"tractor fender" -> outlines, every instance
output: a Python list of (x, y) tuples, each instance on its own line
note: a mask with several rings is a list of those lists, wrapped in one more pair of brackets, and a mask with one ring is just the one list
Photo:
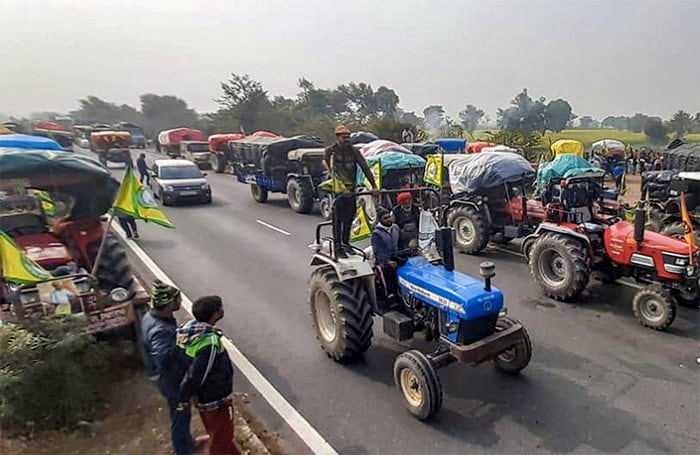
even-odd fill
[(306, 174), (290, 173), (288, 173), (286, 177), (285, 184), (285, 188), (291, 178), (292, 179), (303, 180), (308, 180), (312, 187), (314, 186), (313, 184), (313, 180), (311, 176)]
[[(575, 231), (569, 228), (550, 223), (543, 222), (538, 227), (534, 234), (530, 234), (538, 237), (547, 232), (553, 232), (575, 238), (583, 242), (586, 247), (588, 254), (588, 260), (591, 261), (593, 257), (593, 249), (589, 238), (584, 234)], [(522, 245), (526, 245), (524, 241)]]
[(456, 207), (464, 206), (468, 206), (472, 208), (477, 211), (481, 212), (487, 220), (489, 226), (493, 225), (490, 212), (487, 208), (486, 204), (483, 203), (483, 201), (477, 201), (470, 199), (457, 199), (450, 202), (448, 210), (449, 211)]
[(364, 260), (360, 257), (352, 257), (348, 259), (342, 259), (337, 261), (322, 253), (318, 253), (313, 256), (311, 263), (312, 266), (318, 266), (327, 265), (333, 267), (340, 281), (361, 280), (368, 294), (373, 312), (378, 314), (378, 307), (374, 282), (374, 270), (370, 262)]

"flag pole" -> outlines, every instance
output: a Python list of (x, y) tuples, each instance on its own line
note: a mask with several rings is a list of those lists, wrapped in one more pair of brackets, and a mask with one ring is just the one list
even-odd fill
[(92, 276), (95, 276), (99, 263), (103, 254), (106, 243), (107, 236), (108, 234), (115, 215), (114, 209), (110, 209), (110, 215), (106, 226), (104, 232), (93, 266), (91, 273)]

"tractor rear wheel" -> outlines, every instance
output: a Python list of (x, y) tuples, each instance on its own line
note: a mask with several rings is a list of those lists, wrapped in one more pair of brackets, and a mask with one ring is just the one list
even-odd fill
[[(114, 235), (110, 231), (107, 235), (101, 259), (96, 272), (96, 276), (100, 289), (105, 292), (109, 292), (118, 287), (122, 287), (131, 293), (133, 290), (134, 282), (133, 273), (124, 248)], [(96, 245), (95, 255), (100, 244)]]
[(313, 188), (307, 179), (301, 179), (291, 178), (287, 184), (287, 194), (289, 203), (292, 209), (297, 213), (308, 214), (312, 210), (314, 201), (313, 192)]
[(636, 293), (633, 299), (633, 312), (635, 316), (643, 326), (658, 330), (664, 330), (674, 321), (676, 314), (676, 304), (670, 292), (658, 285), (652, 285), (641, 289)]
[[(528, 365), (531, 359), (532, 351), (532, 345), (528, 333), (523, 326), (521, 341), (517, 344), (498, 355), (494, 360), (496, 367), (503, 372), (510, 374), (517, 374)], [(502, 317), (497, 320), (496, 325), (496, 332), (500, 332), (508, 329), (520, 323), (516, 319), (508, 317)]]
[[(664, 227), (661, 231), (662, 234), (679, 239), (685, 241), (685, 226), (683, 222), (674, 222)], [(695, 232), (696, 244), (700, 246), (700, 230), (695, 226)]]
[(226, 167), (226, 163), (224, 157), (216, 153), (210, 153), (209, 163), (212, 170), (216, 173), (223, 173)]
[(256, 184), (251, 184), (251, 193), (255, 201), (259, 203), (265, 203), (268, 199), (268, 193), (267, 189), (261, 187)]
[(455, 229), (455, 245), (459, 251), (469, 254), (475, 254), (481, 252), (487, 245), (489, 241), (490, 235), (487, 221), (481, 212), (470, 206), (458, 206), (449, 212), (447, 219), (447, 224)]
[(587, 285), (590, 277), (590, 268), (585, 247), (577, 240), (565, 235), (553, 233), (547, 233), (538, 238), (532, 247), (529, 262), (530, 270), (542, 294), (560, 301), (571, 301), (577, 298)]
[(322, 348), (332, 359), (338, 362), (351, 361), (357, 359), (370, 347), (373, 334), (373, 317), (370, 300), (362, 280), (340, 281), (333, 267), (321, 267), (312, 273), (310, 283), (310, 308), (314, 327)]
[(410, 413), (420, 420), (427, 420), (441, 408), (443, 397), (441, 382), (432, 363), (425, 354), (416, 350), (410, 350), (401, 354), (396, 358), (393, 369), (395, 383), (402, 393), (404, 404)]

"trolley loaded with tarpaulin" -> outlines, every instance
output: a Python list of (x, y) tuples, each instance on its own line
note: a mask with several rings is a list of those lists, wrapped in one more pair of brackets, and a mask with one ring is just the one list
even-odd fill
[(519, 181), (535, 175), (535, 171), (527, 160), (519, 154), (508, 152), (500, 152), (496, 153), (478, 153), (459, 156), (449, 162), (448, 167), (448, 173), (450, 186), (454, 195), (472, 193), (484, 189), (492, 188), (510, 182)]

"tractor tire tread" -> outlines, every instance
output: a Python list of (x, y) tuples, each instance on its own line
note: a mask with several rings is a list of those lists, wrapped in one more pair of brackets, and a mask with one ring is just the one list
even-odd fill
[[(657, 284), (653, 284), (639, 290), (634, 296), (632, 301), (633, 307), (633, 313), (642, 326), (657, 330), (662, 331), (669, 327), (675, 319), (677, 310), (675, 302), (670, 291)], [(640, 298), (646, 294), (653, 294), (661, 298), (665, 304), (667, 313), (667, 317), (657, 323), (652, 323), (644, 318), (640, 309)]]
[(490, 240), (490, 234), (488, 225), (485, 217), (471, 206), (459, 206), (449, 212), (447, 219), (447, 225), (457, 229), (453, 224), (461, 217), (465, 217), (472, 220), (474, 228), (474, 241), (469, 245), (461, 244), (458, 240), (454, 242), (457, 249), (467, 254), (477, 254), (487, 247)]
[[(576, 299), (586, 287), (589, 281), (591, 270), (586, 251), (579, 241), (564, 235), (553, 233), (546, 233), (539, 237), (532, 246), (529, 263), (531, 272), (541, 292), (545, 295), (559, 301), (570, 302)], [(569, 285), (565, 288), (558, 290), (552, 290), (547, 288), (538, 278), (538, 268), (534, 263), (533, 258), (538, 257), (539, 250), (543, 248), (542, 245), (553, 244), (572, 259), (573, 269)]]

